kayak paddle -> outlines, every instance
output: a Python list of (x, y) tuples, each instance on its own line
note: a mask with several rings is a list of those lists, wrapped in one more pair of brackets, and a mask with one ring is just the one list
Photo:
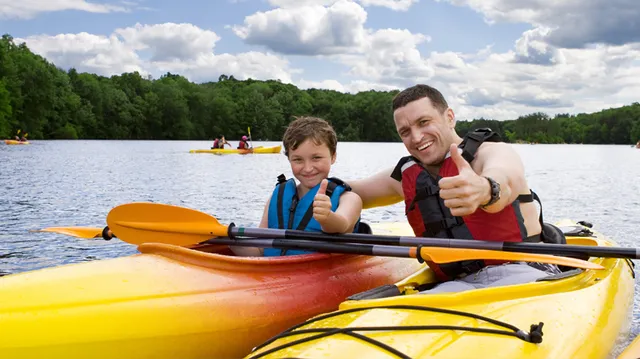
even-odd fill
[(531, 254), (485, 250), (435, 247), (413, 247), (378, 245), (351, 243), (334, 243), (327, 241), (293, 239), (242, 239), (216, 238), (205, 241), (205, 243), (252, 247), (266, 247), (316, 251), (321, 252), (352, 254), (419, 259), (436, 263), (448, 263), (460, 261), (481, 259), (489, 260), (521, 261), (547, 263), (586, 269), (605, 269), (601, 265), (579, 259), (539, 254)]
[[(202, 212), (187, 208), (162, 204), (141, 202), (120, 205), (111, 210), (107, 218), (108, 224), (110, 215), (113, 222), (108, 226), (119, 235), (128, 226), (130, 231), (134, 231), (142, 237), (135, 239), (130, 239), (133, 244), (148, 242), (156, 242), (180, 245), (196, 244), (214, 236), (271, 238), (327, 240), (334, 242), (343, 242), (411, 246), (432, 246), (452, 248), (475, 249), (556, 255), (561, 256), (600, 257), (640, 259), (640, 249), (633, 248), (541, 243), (484, 241), (480, 240), (450, 239), (422, 237), (367, 234), (356, 233), (342, 234), (330, 234), (297, 230), (261, 228), (247, 228), (223, 225), (214, 217)], [(163, 235), (161, 241), (157, 239), (157, 235)]]
[[(428, 247), (421, 248), (413, 247), (405, 248), (396, 246), (367, 245), (351, 243), (334, 243), (340, 241), (340, 235), (319, 234), (322, 236), (310, 236), (293, 241), (288, 240), (289, 230), (259, 228), (255, 229), (221, 225), (216, 218), (205, 213), (187, 208), (163, 204), (141, 202), (120, 205), (112, 209), (107, 216), (108, 227), (123, 241), (133, 244), (155, 242), (185, 246), (204, 242), (214, 237), (232, 237), (239, 236), (280, 238), (275, 240), (259, 241), (244, 239), (218, 239), (207, 243), (222, 243), (229, 240), (231, 245), (260, 247), (271, 246), (322, 251), (330, 251), (334, 253), (356, 253), (360, 254), (392, 256), (415, 258), (419, 256), (426, 260), (430, 260), (436, 263), (446, 263), (464, 260), (484, 259), (514, 261), (542, 262), (581, 268), (602, 269), (600, 265), (577, 259), (538, 254), (530, 254), (479, 249)], [(310, 238), (328, 241), (324, 243), (307, 240)], [(306, 234), (313, 233), (301, 231)]]
[(103, 237), (103, 232), (104, 228), (92, 227), (79, 227), (50, 227), (38, 230), (30, 230), (30, 232), (49, 232), (63, 234), (75, 237), (89, 239), (104, 239), (109, 240), (112, 238), (117, 238), (107, 227), (107, 238)]

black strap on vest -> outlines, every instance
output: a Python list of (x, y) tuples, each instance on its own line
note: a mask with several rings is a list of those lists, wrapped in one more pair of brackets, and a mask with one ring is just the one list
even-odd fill
[(494, 132), (489, 128), (479, 128), (468, 133), (464, 138), (459, 147), (463, 149), (462, 156), (466, 161), (470, 163), (474, 160), (476, 152), (480, 146), (483, 142), (500, 142), (501, 139), (498, 133)]
[[(280, 229), (284, 229), (283, 224), (283, 214), (282, 209), (285, 184), (287, 181), (285, 176), (282, 174), (278, 176), (278, 185), (280, 185), (278, 193), (278, 211), (277, 215), (278, 219), (278, 225)], [(328, 185), (325, 194), (329, 197), (331, 197), (335, 189), (339, 185), (344, 185), (349, 192), (352, 188), (341, 180), (334, 177), (328, 178)], [(289, 209), (289, 221), (288, 219), (287, 229), (292, 229), (296, 209), (299, 201), (297, 190), (292, 199), (291, 205)], [(299, 230), (304, 230), (312, 218), (313, 216), (313, 206), (310, 206), (305, 213), (296, 229)], [(286, 255), (287, 249), (282, 249), (280, 255), (282, 256)]]
[(439, 193), (439, 187), (436, 185), (430, 184), (430, 185), (417, 189), (416, 190), (416, 195), (411, 202), (408, 208), (405, 212), (405, 214), (407, 213), (415, 208), (415, 202), (418, 201), (425, 199), (429, 196), (436, 195), (440, 194)]
[(278, 228), (280, 229), (284, 229), (284, 225), (282, 213), (283, 213), (283, 200), (285, 188), (286, 178), (284, 175), (285, 174), (281, 174), (277, 177), (278, 181), (277, 185), (279, 185), (277, 199), (277, 210)]
[[(309, 206), (298, 226), (296, 230), (304, 230), (312, 218), (313, 216), (313, 206)], [(329, 180), (325, 194), (329, 197), (331, 197), (335, 188), (337, 187), (337, 184)], [(294, 217), (295, 207), (290, 214), (290, 222), (291, 224), (289, 228), (291, 228), (293, 222), (292, 218)], [(297, 200), (296, 203), (297, 205)]]
[[(280, 186), (278, 190), (277, 204), (278, 228), (281, 229), (285, 229), (283, 217), (283, 201), (285, 186), (287, 180), (284, 174), (278, 176), (278, 185)], [(340, 179), (333, 177), (328, 178), (329, 183), (325, 192), (327, 196), (331, 197), (335, 189), (339, 185), (344, 185), (346, 191), (350, 191), (351, 187)], [(297, 193), (293, 196), (291, 205), (289, 209), (289, 220), (286, 229), (292, 229), (293, 225), (295, 211), (299, 202), (299, 199)], [(311, 205), (305, 213), (302, 219), (296, 229), (299, 230), (304, 230), (313, 216), (313, 208)]]

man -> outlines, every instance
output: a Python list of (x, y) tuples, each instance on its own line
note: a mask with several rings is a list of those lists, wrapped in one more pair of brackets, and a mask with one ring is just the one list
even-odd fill
[[(410, 156), (402, 158), (395, 168), (390, 168), (368, 178), (349, 182), (352, 188), (362, 199), (364, 208), (393, 204), (404, 200), (408, 220), (416, 236), (519, 242), (523, 241), (540, 242), (542, 228), (534, 198), (525, 178), (523, 165), (518, 155), (508, 143), (496, 142), (498, 135), (488, 130), (474, 131), (463, 139), (455, 131), (455, 114), (439, 91), (427, 85), (416, 85), (401, 92), (393, 100), (393, 113), (395, 126)], [(560, 271), (557, 267), (538, 264), (508, 263), (481, 261), (465, 261), (444, 265), (428, 264), (443, 282), (427, 293), (459, 291), (490, 286), (528, 282)]]

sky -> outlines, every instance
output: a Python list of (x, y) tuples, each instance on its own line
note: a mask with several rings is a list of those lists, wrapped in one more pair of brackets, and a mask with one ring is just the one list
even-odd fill
[(504, 120), (539, 111), (552, 115), (560, 113), (589, 113), (640, 101), (640, 1), (636, 0), (181, 0), (0, 0), (0, 29), (59, 67), (108, 76), (135, 71), (157, 78), (168, 72), (182, 75), (197, 83), (215, 81), (223, 74), (240, 79), (278, 79), (303, 89), (321, 88), (353, 93), (361, 91), (401, 89), (420, 83), (431, 85), (442, 92), (460, 121), (481, 117)]

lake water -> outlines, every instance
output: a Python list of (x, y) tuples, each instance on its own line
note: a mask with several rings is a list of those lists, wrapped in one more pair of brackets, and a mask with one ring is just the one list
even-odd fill
[[(129, 255), (137, 252), (135, 246), (119, 241), (92, 241), (48, 233), (29, 233), (28, 230), (54, 226), (88, 226), (103, 227), (109, 210), (120, 204), (139, 201), (148, 201), (188, 207), (212, 214), (223, 224), (233, 222), (238, 225), (257, 226), (266, 200), (273, 188), (279, 174), (292, 175), (284, 155), (233, 155), (189, 154), (190, 149), (210, 148), (210, 141), (36, 141), (28, 146), (14, 146), (0, 145), (0, 275), (71, 263)], [(589, 221), (600, 231), (617, 241), (620, 246), (636, 247), (640, 245), (636, 230), (640, 227), (640, 151), (629, 146), (587, 145), (514, 145), (524, 161), (529, 184), (543, 200), (545, 221), (552, 222), (564, 218)], [(360, 178), (394, 165), (407, 152), (401, 143), (339, 143), (338, 158), (330, 174), (345, 180)], [(389, 207), (364, 210), (363, 221), (374, 222), (404, 221), (403, 205), (397, 204)], [(636, 303), (631, 337), (640, 333), (640, 312)], [(279, 144), (275, 142), (255, 142), (254, 146), (267, 146)]]

